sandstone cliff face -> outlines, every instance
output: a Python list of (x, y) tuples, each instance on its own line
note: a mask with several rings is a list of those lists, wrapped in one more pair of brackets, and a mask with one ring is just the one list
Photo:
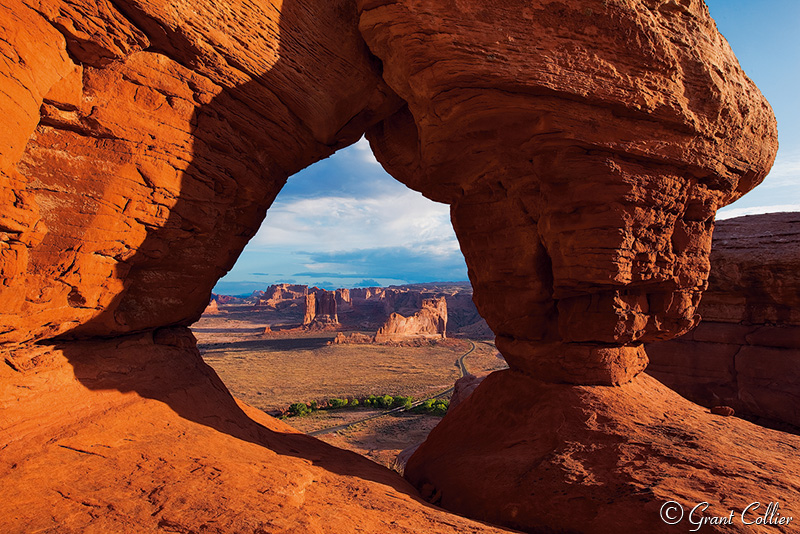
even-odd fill
[(72, 336), (110, 335), (177, 323), (190, 324), (204, 309), (214, 282), (227, 271), (258, 227), (267, 208), (289, 175), (358, 139), (367, 126), (399, 105), (386, 87), (357, 30), (355, 11), (350, 1), (265, 3), (209, 2), (177, 4), (161, 0), (146, 2), (43, 1), (35, 5), (13, 0), (0, 9), (3, 62), (0, 105), (7, 119), (0, 142), (0, 224), (4, 237), (0, 252), (0, 320), (4, 326), (0, 341), (21, 341), (68, 333)]
[(437, 299), (429, 299), (423, 300), (421, 309), (411, 317), (405, 317), (397, 313), (392, 313), (387, 321), (377, 332), (375, 336), (375, 342), (379, 343), (405, 341), (410, 339), (429, 338), (445, 338), (447, 322), (447, 305), (445, 297)]
[[(410, 458), (407, 475), (418, 487), (450, 509), (529, 530), (658, 531), (657, 506), (670, 497), (686, 504), (733, 495), (800, 503), (796, 482), (798, 439), (764, 432), (734, 418), (718, 421), (639, 373), (647, 363), (642, 344), (678, 335), (697, 324), (696, 308), (708, 275), (713, 213), (763, 180), (776, 150), (775, 122), (767, 103), (743, 73), (700, 0), (610, 0), (421, 2), (409, 0), (219, 2), (12, 0), (0, 7), (0, 105), (7, 126), (0, 130), (0, 342), (5, 342), (0, 403), (4, 410), (1, 480), (29, 492), (3, 500), (0, 521), (5, 530), (140, 531), (308, 531), (445, 532), (494, 531), (420, 504), (401, 480), (299, 437), (273, 421), (242, 415), (216, 378), (198, 359), (191, 341), (157, 327), (189, 324), (203, 312), (215, 281), (230, 267), (288, 176), (366, 133), (379, 160), (395, 177), (431, 198), (448, 203), (475, 291), (475, 298), (512, 370), (484, 382)], [(55, 347), (12, 345), (56, 337), (94, 339)], [(470, 443), (453, 463), (453, 446)], [(692, 478), (676, 466), (691, 465)], [(614, 389), (586, 384), (625, 384)]]
[(784, 422), (800, 427), (800, 406), (796, 400), (800, 388), (800, 213), (783, 213), (743, 217), (717, 222), (711, 256), (712, 268), (707, 289), (698, 309), (703, 318), (699, 326), (680, 338), (647, 346), (652, 361), (647, 372), (686, 397), (706, 406), (727, 405), (735, 409), (736, 413)]
[(618, 383), (628, 380), (647, 365), (640, 343), (668, 338), (697, 325), (696, 307), (706, 282), (714, 211), (761, 182), (771, 164), (777, 144), (774, 118), (766, 102), (743, 72), (700, 1), (623, 1), (506, 2), (428, 5), (406, 0), (375, 3), (361, 0), (360, 28), (371, 50), (383, 61), (385, 80), (408, 105), (367, 132), (377, 158), (395, 177), (431, 198), (450, 204), (453, 223), (468, 265), (477, 306), (497, 336), (498, 346), (511, 366), (548, 379), (581, 383)]
[(335, 326), (339, 324), (337, 312), (337, 306), (335, 292), (314, 287), (309, 290), (305, 298), (305, 311), (302, 326), (306, 328), (322, 328)]
[(304, 285), (286, 284), (276, 284), (268, 287), (264, 294), (259, 297), (256, 306), (266, 306), (275, 308), (287, 301), (295, 301), (299, 299), (303, 299), (308, 293), (308, 287)]
[(352, 307), (352, 302), (350, 294), (350, 290), (346, 288), (340, 288), (335, 291), (336, 306), (337, 304), (337, 310), (348, 309)]

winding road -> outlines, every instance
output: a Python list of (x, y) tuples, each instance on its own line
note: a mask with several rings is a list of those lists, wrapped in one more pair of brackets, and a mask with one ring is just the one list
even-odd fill
[[(322, 429), (306, 433), (311, 436), (319, 436), (342, 430), (357, 424), (394, 414), (404, 412), (412, 409), (422, 404), (428, 400), (442, 397), (453, 392), (454, 386), (426, 398), (416, 401), (409, 407), (399, 407), (348, 423)], [(475, 342), (468, 340), (470, 348), (456, 360), (456, 364), (459, 368), (459, 379), (469, 374), (464, 361), (465, 357), (472, 353), (476, 347)]]

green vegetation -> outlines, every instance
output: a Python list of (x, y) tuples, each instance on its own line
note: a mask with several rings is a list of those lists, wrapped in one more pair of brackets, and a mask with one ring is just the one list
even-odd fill
[(301, 416), (310, 414), (312, 410), (309, 406), (304, 403), (293, 403), (289, 408), (289, 416)]
[(416, 413), (423, 413), (438, 416), (444, 416), (449, 408), (449, 401), (444, 399), (427, 399), (413, 410)]
[[(361, 407), (387, 410), (399, 408), (403, 408), (407, 410), (412, 408), (414, 401), (412, 396), (373, 395), (365, 397), (344, 399), (340, 398), (333, 398), (319, 402), (315, 400), (308, 403), (299, 402), (291, 404), (285, 417), (295, 417), (308, 415), (316, 411), (323, 410), (349, 409)], [(441, 399), (428, 399), (415, 408), (413, 412), (441, 416), (446, 413), (449, 401)]]

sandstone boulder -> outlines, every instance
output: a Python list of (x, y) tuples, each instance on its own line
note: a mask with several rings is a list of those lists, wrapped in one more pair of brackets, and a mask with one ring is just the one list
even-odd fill
[[(432, 502), (466, 516), (530, 532), (577, 532), (589, 534), (636, 534), (645, 532), (669, 534), (695, 528), (688, 520), (689, 511), (700, 502), (710, 503), (706, 515), (727, 515), (731, 509), (737, 512), (734, 525), (704, 525), (700, 531), (729, 534), (753, 529), (766, 533), (773, 528), (742, 525), (739, 514), (754, 500), (765, 504), (748, 521), (764, 513), (767, 502), (780, 502), (784, 515), (797, 517), (796, 506), (800, 493), (795, 473), (800, 469), (800, 437), (757, 426), (737, 418), (720, 416), (689, 402), (644, 373), (622, 387), (579, 386), (541, 382), (513, 369), (491, 373), (464, 402), (451, 409), (407, 462), (404, 475)], [(660, 516), (662, 506), (673, 500), (685, 510), (684, 520), (676, 526), (665, 523)]]

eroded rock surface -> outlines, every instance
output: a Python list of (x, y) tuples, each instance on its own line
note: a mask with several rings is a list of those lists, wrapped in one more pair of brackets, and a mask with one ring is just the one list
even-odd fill
[[(475, 290), (475, 300), (513, 371), (487, 379), (410, 459), (408, 475), (426, 494), (452, 509), (527, 529), (653, 532), (664, 527), (655, 509), (664, 498), (686, 503), (729, 495), (797, 503), (797, 439), (759, 430), (733, 418), (717, 421), (639, 373), (647, 363), (642, 344), (678, 335), (697, 324), (696, 306), (706, 283), (714, 211), (761, 182), (773, 159), (778, 139), (770, 107), (741, 70), (700, 0), (611, 0), (422, 2), (407, 0), (221, 2), (12, 0), (0, 7), (0, 104), (6, 126), (0, 130), (0, 340), (6, 344), (2, 369), (2, 483), (28, 492), (5, 491), (0, 517), (4, 530), (151, 531), (454, 532), (497, 531), (422, 505), (403, 482), (381, 469), (290, 432), (273, 420), (246, 417), (196, 355), (187, 337), (158, 327), (190, 324), (206, 307), (213, 284), (233, 263), (289, 175), (367, 134), (378, 158), (395, 177), (433, 199), (448, 203)], [(56, 337), (118, 339), (19, 346)], [(636, 504), (631, 531), (619, 523)], [(627, 384), (618, 388), (556, 384)], [(529, 498), (545, 487), (547, 500)]]
[(699, 326), (678, 339), (650, 345), (646, 348), (652, 361), (647, 372), (689, 399), (709, 407), (720, 404), (732, 407), (737, 414), (759, 417), (800, 427), (800, 276), (800, 213), (782, 213), (743, 217), (717, 222), (712, 248), (709, 284), (698, 309), (703, 318)]
[(69, 342), (54, 346), (40, 346), (6, 355), (18, 369), (35, 366), (39, 372), (24, 373), (0, 365), (0, 446), (4, 450), (0, 458), (0, 528), (3, 532), (104, 533), (132, 532), (287, 533), (361, 532), (402, 533), (498, 533), (506, 531), (468, 520), (423, 503), (410, 485), (397, 474), (351, 452), (339, 450), (307, 436), (249, 406), (237, 403), (195, 350), (193, 336), (182, 328), (103, 341)]
[(400, 105), (382, 80), (379, 65), (371, 58), (357, 29), (357, 14), (351, 1), (227, 2), (97, 2), (85, 0), (26, 2), (13, 0), (0, 7), (1, 48), (0, 105), (7, 119), (0, 140), (0, 231), (1, 341), (23, 341), (68, 333), (72, 336), (110, 335), (174, 324), (191, 324), (205, 308), (212, 286), (231, 266), (264, 217), (265, 211), (289, 175), (357, 140), (365, 128)]
[[(693, 527), (687, 517), (697, 503), (709, 502), (708, 515), (727, 515), (731, 509), (737, 511), (733, 525), (704, 525), (700, 531), (720, 533), (791, 531), (794, 525), (777, 527), (741, 524), (740, 512), (753, 502), (781, 502), (783, 515), (797, 517), (800, 488), (796, 475), (799, 468), (800, 437), (763, 428), (737, 418), (719, 416), (689, 402), (644, 373), (630, 383), (619, 387), (579, 386), (543, 383), (512, 369), (490, 374), (465, 401), (449, 412), (407, 462), (404, 474), (426, 497), (441, 506), (473, 518), (506, 525), (527, 532), (577, 532), (590, 534), (654, 532), (668, 534)], [(684, 507), (686, 518), (679, 525), (667, 525), (659, 516), (662, 506), (672, 500)], [(746, 519), (751, 522), (765, 512), (766, 504)]]
[(778, 147), (774, 118), (767, 103), (741, 69), (725, 40), (719, 35), (705, 5), (699, 0), (516, 2), (422, 4), (411, 0), (361, 1), (360, 28), (372, 52), (384, 62), (383, 78), (408, 105), (367, 132), (376, 157), (395, 177), (434, 200), (450, 203), (453, 223), (467, 262), (479, 311), (486, 318), (509, 365), (547, 380), (606, 384), (626, 382), (645, 367), (647, 360), (640, 344), (681, 334), (697, 324), (696, 306), (706, 284), (714, 212), (763, 180)]
[(446, 337), (447, 317), (447, 305), (445, 297), (430, 299), (423, 300), (421, 310), (409, 317), (405, 317), (397, 313), (392, 313), (386, 323), (376, 332), (375, 341), (379, 343), (404, 341), (410, 339), (429, 338), (442, 339)]
[(261, 294), (255, 306), (266, 306), (274, 309), (288, 302), (294, 303), (300, 299), (304, 299), (308, 292), (308, 286), (304, 285), (288, 284), (277, 284), (269, 286), (262, 296)]
[(305, 298), (305, 308), (302, 326), (309, 329), (320, 328), (336, 327), (339, 323), (337, 312), (337, 304), (335, 292), (314, 287), (309, 290)]

